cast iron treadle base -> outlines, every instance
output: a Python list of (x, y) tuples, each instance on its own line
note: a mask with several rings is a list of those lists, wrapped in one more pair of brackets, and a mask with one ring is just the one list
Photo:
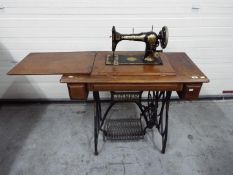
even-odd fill
[[(166, 145), (167, 141), (168, 125), (168, 120), (169, 104), (172, 91), (149, 91), (148, 94), (147, 103), (142, 104), (141, 100), (141, 96), (142, 92), (111, 92), (111, 102), (109, 106), (106, 110), (102, 116), (101, 103), (100, 97), (98, 91), (93, 91), (93, 96), (95, 101), (94, 106), (95, 111), (94, 122), (94, 143), (95, 155), (98, 155), (98, 141), (99, 131), (103, 132), (104, 139), (113, 140), (134, 140), (143, 139), (147, 129), (152, 129), (150, 128), (156, 127), (159, 133), (162, 137), (162, 147), (161, 152), (165, 154)], [(141, 117), (132, 119), (131, 118), (123, 119), (109, 119), (105, 120), (111, 108), (118, 102), (131, 102), (135, 103), (139, 108), (141, 112)], [(146, 127), (142, 127), (142, 122), (145, 123)]]
[(108, 119), (105, 124), (105, 129), (106, 133), (105, 134), (105, 138), (108, 140), (136, 140), (143, 139), (144, 137), (144, 131), (142, 126), (141, 119), (130, 119), (126, 118), (128, 119)]

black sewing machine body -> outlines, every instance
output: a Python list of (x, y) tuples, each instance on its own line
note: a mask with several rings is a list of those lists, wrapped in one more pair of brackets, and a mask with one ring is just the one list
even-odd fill
[[(166, 26), (164, 26), (158, 35), (154, 32), (153, 31), (147, 32), (143, 32), (135, 34), (122, 34), (116, 31), (115, 26), (113, 26), (112, 31), (112, 49), (113, 53), (112, 55), (108, 55), (106, 62), (106, 64), (112, 64), (116, 65), (121, 64), (151, 64), (162, 65), (162, 62), (159, 56), (159, 52), (161, 52), (161, 49), (160, 51), (156, 50), (160, 43), (162, 49), (166, 48), (168, 41), (168, 30)], [(122, 55), (115, 55), (115, 53), (116, 47), (119, 42), (124, 40), (135, 41), (145, 42), (146, 46), (145, 50), (145, 54), (141, 56), (130, 56), (130, 57)]]

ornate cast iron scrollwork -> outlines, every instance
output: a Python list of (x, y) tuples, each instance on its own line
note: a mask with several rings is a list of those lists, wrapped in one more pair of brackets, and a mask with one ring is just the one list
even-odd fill
[[(98, 155), (98, 139), (99, 131), (103, 132), (104, 137), (112, 137), (112, 140), (129, 138), (130, 140), (133, 139), (143, 138), (143, 135), (145, 135), (147, 129), (151, 129), (155, 126), (158, 130), (162, 137), (162, 148), (161, 152), (164, 153), (166, 148), (167, 137), (168, 129), (168, 120), (169, 104), (171, 95), (171, 91), (149, 91), (147, 100), (146, 104), (142, 103), (141, 97), (142, 95), (142, 91), (138, 92), (111, 92), (111, 102), (102, 117), (101, 102), (99, 92), (93, 92), (95, 103), (94, 133), (95, 155)], [(126, 120), (114, 120), (106, 124), (106, 118), (109, 112), (114, 105), (120, 102), (131, 102), (136, 103), (139, 108), (141, 112), (141, 117), (137, 121), (132, 119)], [(127, 128), (132, 126), (131, 130), (130, 128), (126, 129), (126, 133), (122, 132), (122, 127), (124, 130), (124, 127), (120, 126), (120, 131), (119, 135), (112, 133), (115, 130), (119, 131), (116, 127), (120, 124), (121, 121), (127, 124)], [(142, 131), (141, 129), (143, 126), (138, 121), (142, 120), (144, 118), (146, 125)], [(141, 128), (135, 128), (136, 125), (141, 127)], [(111, 125), (113, 128), (108, 129)], [(131, 134), (132, 136), (128, 135), (126, 134)], [(106, 125), (106, 127), (103, 126)]]
[(146, 134), (146, 129), (151, 129), (155, 126), (162, 137), (162, 148), (161, 152), (164, 153), (165, 153), (167, 139), (168, 127), (168, 119), (169, 105), (170, 101), (171, 93), (170, 91), (160, 91), (154, 92), (149, 91), (148, 94), (147, 102), (147, 106), (145, 106), (143, 111), (142, 113), (142, 117), (143, 115), (146, 122), (145, 132)]

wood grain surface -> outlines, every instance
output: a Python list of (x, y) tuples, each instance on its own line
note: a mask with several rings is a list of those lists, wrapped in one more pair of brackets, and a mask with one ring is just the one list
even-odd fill
[[(111, 52), (98, 52), (96, 56), (96, 57), (92, 73), (93, 77), (95, 75), (130, 75), (135, 76), (154, 75), (161, 75), (159, 76), (168, 75), (176, 75), (175, 71), (174, 70), (171, 66), (167, 59), (167, 57), (165, 54), (161, 54), (160, 56), (163, 64), (161, 65), (131, 65), (133, 64), (127, 65), (107, 65), (105, 64), (107, 55), (111, 55), (113, 53)], [(119, 55), (125, 55), (129, 57), (132, 57), (136, 55), (144, 55), (144, 52), (117, 52), (114, 54)]]
[[(172, 68), (175, 72), (175, 75), (164, 74), (164, 73), (159, 71), (162, 69), (157, 69), (150, 65), (145, 66), (139, 65), (132, 66), (132, 65), (125, 66), (125, 65), (112, 66), (108, 67), (110, 65), (105, 65), (104, 62), (106, 56), (110, 52), (98, 52), (94, 64), (92, 73), (90, 75), (86, 75), (72, 74), (74, 75), (67, 74), (62, 76), (61, 81), (63, 83), (205, 83), (210, 81), (201, 71), (191, 60), (185, 53), (181, 52), (162, 53), (162, 57), (166, 57), (167, 60)], [(133, 53), (135, 54), (135, 52), (118, 52), (118, 54)], [(117, 73), (121, 70), (125, 71), (123, 75)], [(104, 74), (105, 69), (108, 73)], [(144, 52), (136, 52), (140, 54)], [(154, 75), (152, 74), (155, 70)], [(133, 72), (136, 72), (134, 75)], [(138, 72), (142, 74), (136, 73)]]
[(43, 75), (64, 74), (90, 74), (92, 70), (93, 65), (95, 56), (95, 52), (51, 52), (49, 53), (31, 53), (27, 56), (11, 70), (7, 73), (10, 75)]
[[(107, 55), (112, 53), (105, 51), (100, 51), (98, 52), (86, 52), (40, 53), (34, 53), (30, 54), (11, 70), (8, 74), (11, 75), (40, 75), (45, 74), (49, 75), (56, 74), (64, 74), (59, 82), (68, 84), (69, 94), (71, 99), (82, 100), (86, 100), (88, 96), (88, 91), (133, 91), (137, 90), (144, 91), (156, 90), (171, 91), (177, 91), (181, 99), (192, 100), (198, 98), (202, 84), (210, 81), (191, 60), (186, 54), (181, 52), (173, 53), (161, 53), (161, 57), (164, 65), (106, 65), (105, 62)], [(119, 52), (116, 54), (128, 55), (143, 54), (143, 52)]]

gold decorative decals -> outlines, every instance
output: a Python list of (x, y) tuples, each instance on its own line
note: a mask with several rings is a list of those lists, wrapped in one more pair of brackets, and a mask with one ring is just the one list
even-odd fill
[(144, 39), (146, 35), (144, 34), (142, 35), (121, 35), (121, 39), (128, 40), (137, 40), (144, 41)]
[(146, 57), (145, 60), (145, 61), (150, 62), (154, 61), (154, 59), (150, 57)]
[(135, 57), (128, 57), (127, 60), (133, 62), (137, 60), (137, 58)]
[(156, 35), (154, 34), (150, 34), (148, 37), (148, 41), (152, 46), (156, 41)]

